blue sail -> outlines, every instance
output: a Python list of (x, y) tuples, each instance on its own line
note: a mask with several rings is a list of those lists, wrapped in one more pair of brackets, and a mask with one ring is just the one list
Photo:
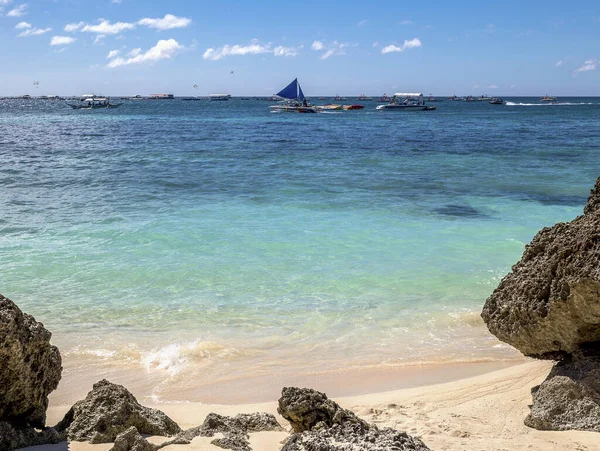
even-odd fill
[[(299, 86), (296, 78), (292, 82), (278, 93), (276, 95), (283, 98), (288, 99), (297, 99), (298, 97), (298, 88)], [(302, 97), (303, 99), (303, 94)]]
[(298, 90), (299, 92), (298, 97), (300, 100), (304, 100), (305, 97), (299, 84), (298, 82)]

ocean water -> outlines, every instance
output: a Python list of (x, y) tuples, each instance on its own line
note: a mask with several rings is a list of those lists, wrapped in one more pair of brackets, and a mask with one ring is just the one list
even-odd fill
[(491, 336), (478, 316), (485, 301), (539, 229), (581, 215), (591, 187), (600, 173), (600, 98), (563, 98), (556, 104), (541, 104), (536, 98), (514, 98), (504, 106), (444, 101), (432, 112), (375, 112), (376, 102), (364, 102), (365, 110), (306, 115), (269, 112), (270, 102), (235, 99), (229, 102), (129, 101), (113, 110), (76, 111), (57, 101), (0, 100), (0, 291), (50, 329), (64, 359), (63, 389), (103, 377), (136, 382), (142, 395), (159, 401), (206, 400), (221, 387), (236, 387), (236, 382), (254, 385), (258, 397), (276, 383), (361, 371), (380, 371), (422, 364), (518, 360), (520, 354)]

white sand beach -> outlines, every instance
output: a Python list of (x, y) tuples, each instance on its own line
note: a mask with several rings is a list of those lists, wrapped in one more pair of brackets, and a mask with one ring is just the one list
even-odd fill
[[(531, 400), (530, 389), (544, 380), (553, 362), (537, 361), (528, 362), (495, 371), (446, 383), (347, 397), (332, 398), (343, 407), (352, 410), (362, 418), (383, 427), (391, 427), (421, 438), (432, 450), (497, 451), (536, 450), (599, 450), (598, 433), (571, 431), (564, 432), (540, 431), (526, 427), (522, 421), (528, 413)], [(266, 403), (237, 405), (197, 404), (161, 404), (151, 406), (163, 410), (184, 429), (201, 424), (208, 413), (212, 412), (232, 416), (239, 413), (266, 412), (274, 414), (288, 432), (262, 432), (251, 435), (251, 446), (256, 451), (280, 450), (283, 441), (289, 436), (289, 424), (277, 414), (277, 400)], [(84, 443), (63, 444), (35, 447), (28, 450), (49, 451), (101, 451), (110, 449), (112, 444), (92, 445)], [(212, 438), (198, 437), (190, 445), (172, 445), (163, 449), (170, 451), (222, 449), (210, 444)], [(51, 405), (48, 414), (48, 424), (54, 424), (60, 420), (70, 406), (64, 405)], [(165, 437), (150, 437), (152, 443), (161, 443)], [(135, 393), (135, 387), (128, 388)]]

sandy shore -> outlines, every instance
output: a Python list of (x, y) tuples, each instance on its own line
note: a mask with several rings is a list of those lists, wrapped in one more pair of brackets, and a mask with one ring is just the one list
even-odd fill
[[(598, 450), (599, 434), (589, 432), (549, 432), (530, 429), (523, 424), (531, 400), (530, 389), (546, 378), (552, 362), (529, 361), (525, 363), (487, 373), (446, 383), (356, 396), (334, 398), (342, 407), (350, 409), (366, 420), (382, 426), (389, 426), (419, 437), (433, 450), (498, 451), (531, 450)], [(196, 404), (162, 404), (153, 406), (163, 410), (184, 428), (200, 425), (209, 411), (232, 416), (238, 413), (269, 412), (276, 415), (277, 402), (236, 405)], [(255, 451), (279, 450), (289, 432), (265, 432), (251, 435), (251, 444)], [(92, 445), (84, 443), (63, 444), (30, 448), (40, 451), (99, 451), (111, 449), (112, 444)], [(209, 444), (212, 439), (198, 437), (189, 446), (175, 445), (163, 448), (167, 450), (217, 450), (221, 449)], [(55, 424), (70, 406), (51, 406), (48, 413), (48, 424)], [(159, 443), (166, 439), (152, 436), (151, 442)], [(279, 416), (280, 423), (289, 429), (289, 424)]]

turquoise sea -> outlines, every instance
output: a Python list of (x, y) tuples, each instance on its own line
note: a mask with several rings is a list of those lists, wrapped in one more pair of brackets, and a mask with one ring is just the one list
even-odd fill
[(491, 336), (478, 316), (485, 301), (538, 230), (581, 214), (590, 190), (600, 173), (600, 98), (560, 98), (558, 104), (541, 104), (537, 98), (508, 98), (505, 106), (444, 101), (432, 112), (375, 111), (376, 102), (364, 102), (366, 109), (310, 115), (269, 112), (270, 101), (234, 99), (228, 102), (130, 101), (113, 110), (75, 111), (59, 101), (0, 100), (0, 291), (50, 329), (63, 357), (65, 383), (111, 377), (116, 381), (138, 381), (142, 394), (160, 401), (207, 400), (220, 385), (250, 380), (257, 388), (303, 377), (435, 363), (515, 360), (520, 355)]

